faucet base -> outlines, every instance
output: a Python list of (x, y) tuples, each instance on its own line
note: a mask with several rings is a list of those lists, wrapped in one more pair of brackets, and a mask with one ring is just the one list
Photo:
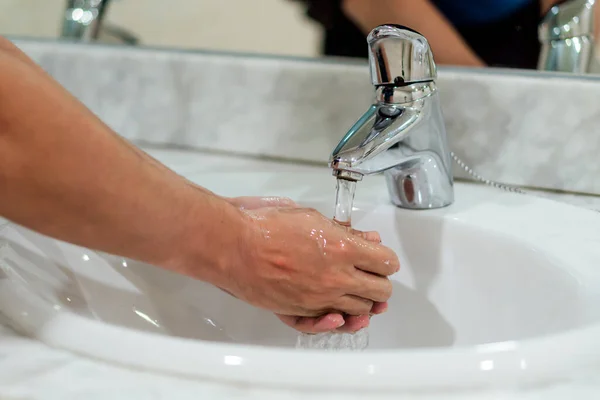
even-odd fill
[(433, 209), (445, 207), (454, 203), (453, 179), (451, 174), (446, 173), (442, 163), (436, 161), (434, 157), (423, 157), (407, 162), (408, 163), (389, 169), (384, 172), (391, 202), (398, 207), (409, 209)]

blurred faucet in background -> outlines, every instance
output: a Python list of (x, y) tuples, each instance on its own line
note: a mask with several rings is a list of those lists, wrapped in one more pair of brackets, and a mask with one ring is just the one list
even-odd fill
[(87, 42), (96, 41), (114, 41), (125, 44), (136, 45), (138, 41), (137, 37), (120, 28), (109, 25), (104, 22), (108, 7), (111, 2), (110, 0), (67, 0), (62, 29), (61, 37), (69, 39)]
[(598, 67), (595, 57), (595, 12), (596, 0), (568, 0), (552, 7), (540, 23), (538, 32), (541, 45), (541, 49), (538, 66), (538, 70), (577, 73), (587, 73), (594, 72)]

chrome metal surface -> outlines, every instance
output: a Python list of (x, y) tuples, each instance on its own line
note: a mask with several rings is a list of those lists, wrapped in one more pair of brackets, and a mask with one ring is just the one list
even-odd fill
[(369, 47), (369, 58), (373, 85), (398, 85), (404, 83), (410, 83), (434, 80), (438, 75), (428, 41), (420, 34), (407, 28), (397, 25), (382, 25), (372, 30), (367, 39)]
[(569, 0), (560, 4), (553, 6), (540, 23), (538, 33), (541, 46), (541, 50), (538, 65), (538, 70), (579, 73), (588, 73), (593, 66), (594, 58), (594, 12), (597, 0)]
[(109, 25), (104, 22), (108, 7), (111, 2), (110, 0), (67, 0), (62, 29), (61, 37), (86, 42), (96, 41), (115, 42), (126, 44), (134, 45), (138, 43), (138, 38), (121, 28)]
[(375, 28), (368, 37), (371, 73), (375, 87), (375, 102), (359, 119), (343, 138), (333, 151), (329, 162), (336, 176), (359, 181), (365, 175), (384, 172), (391, 201), (397, 206), (412, 209), (426, 209), (443, 207), (452, 203), (454, 199), (450, 152), (448, 147), (444, 122), (435, 80), (436, 69), (428, 42), (419, 34), (405, 28), (393, 25), (386, 25)]
[(510, 185), (505, 184), (490, 180), (480, 175), (476, 172), (463, 161), (452, 151), (450, 154), (455, 163), (476, 181), (480, 182), (492, 187), (509, 192), (517, 193), (522, 194), (528, 194), (520, 188)]
[(99, 34), (100, 28), (108, 6), (111, 0), (67, 0), (65, 14), (65, 18), (62, 29), (62, 37), (77, 39), (83, 41), (89, 41), (97, 39)]

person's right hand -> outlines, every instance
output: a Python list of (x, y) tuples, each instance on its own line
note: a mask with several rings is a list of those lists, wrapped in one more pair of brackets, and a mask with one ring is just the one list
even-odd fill
[(368, 316), (372, 311), (374, 303), (386, 302), (391, 295), (392, 286), (387, 277), (399, 270), (399, 262), (394, 252), (380, 244), (367, 240), (311, 209), (297, 208), (261, 208), (245, 211), (247, 218), (246, 228), (236, 252), (232, 250), (232, 255), (223, 279), (218, 285), (242, 300), (261, 308), (268, 309), (282, 315), (298, 317), (316, 317), (334, 313)]
[[(285, 324), (292, 328), (304, 333), (315, 334), (328, 332), (345, 333), (354, 333), (369, 326), (370, 324), (371, 316), (382, 314), (386, 312), (388, 308), (388, 301), (384, 302), (374, 302), (371, 311), (369, 315), (345, 315), (339, 312), (332, 312), (319, 317), (301, 317), (276, 314), (277, 317)], [(377, 232), (373, 231), (364, 232), (349, 228), (346, 229), (351, 229), (352, 233), (361, 237), (366, 240), (376, 243), (381, 243), (381, 237)]]
[[(314, 334), (334, 331), (338, 333), (354, 333), (369, 326), (372, 315), (378, 315), (387, 311), (388, 306), (388, 302), (374, 302), (371, 310), (370, 315), (346, 315), (338, 311), (329, 313), (318, 317), (305, 317), (276, 314), (277, 317), (285, 324), (292, 328), (301, 332)], [(230, 203), (242, 210), (253, 210), (272, 207), (283, 208), (303, 208), (290, 198), (280, 197), (236, 197), (225, 199)], [(381, 237), (377, 232), (371, 231), (362, 232), (345, 225), (345, 229), (350, 230), (353, 235), (356, 235), (366, 240), (379, 244), (381, 243)]]

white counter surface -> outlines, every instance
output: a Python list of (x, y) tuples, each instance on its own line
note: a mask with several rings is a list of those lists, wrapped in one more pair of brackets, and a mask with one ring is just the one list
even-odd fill
[[(259, 399), (263, 400), (312, 398), (317, 399), (352, 399), (359, 398), (351, 393), (313, 393), (263, 389), (204, 381), (195, 381), (132, 370), (85, 358), (49, 347), (13, 332), (0, 315), (0, 399), (112, 399), (170, 399)], [(241, 169), (259, 172), (272, 171), (292, 173), (322, 169), (324, 174), (328, 173), (327, 168), (315, 166), (301, 166), (288, 163), (215, 155), (179, 150), (145, 149), (151, 154), (181, 174), (192, 179), (199, 174), (210, 172), (233, 172)], [(565, 384), (559, 383), (537, 390), (530, 390), (517, 393), (474, 393), (470, 395), (454, 395), (449, 393), (443, 398), (454, 399), (554, 399), (574, 398), (579, 399), (600, 398), (600, 378), (591, 373), (589, 377), (582, 377), (577, 384)], [(600, 198), (542, 193), (541, 195), (577, 205), (600, 210)], [(376, 201), (385, 201), (387, 194), (365, 190), (356, 195)], [(372, 399), (390, 399), (399, 397), (384, 393), (372, 395)], [(422, 399), (440, 399), (439, 395), (415, 395), (409, 398)], [(376, 183), (379, 178), (369, 178)], [(277, 193), (264, 193), (271, 196)]]

